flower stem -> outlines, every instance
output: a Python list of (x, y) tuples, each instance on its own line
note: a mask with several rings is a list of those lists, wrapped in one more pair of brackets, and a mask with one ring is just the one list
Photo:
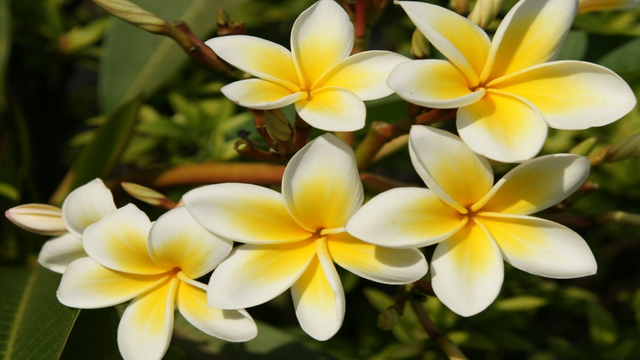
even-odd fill
[(294, 140), (293, 140), (296, 150), (298, 150), (305, 146), (308, 140), (309, 135), (311, 130), (311, 126), (304, 121), (297, 113), (296, 116), (294, 130)]
[(422, 305), (422, 302), (414, 298), (411, 302), (412, 308), (418, 319), (432, 341), (434, 341), (447, 356), (452, 360), (457, 360), (468, 359), (461, 351), (458, 346), (454, 343), (444, 334), (437, 328)]
[(205, 45), (198, 37), (193, 34), (187, 24), (181, 21), (176, 21), (171, 28), (170, 26), (171, 31), (166, 34), (176, 41), (190, 57), (204, 65), (219, 72), (229, 76), (233, 76), (234, 71), (214, 53), (212, 49)]

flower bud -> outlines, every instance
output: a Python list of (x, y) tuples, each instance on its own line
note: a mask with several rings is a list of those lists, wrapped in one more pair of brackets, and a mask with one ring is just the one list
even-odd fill
[(112, 15), (130, 23), (135, 26), (152, 33), (159, 34), (165, 34), (168, 25), (167, 21), (155, 15), (126, 0), (93, 0), (96, 4)]
[(293, 139), (293, 130), (289, 122), (280, 110), (276, 109), (277, 110), (266, 110), (264, 118), (265, 125), (268, 135), (275, 141), (279, 153), (286, 156), (294, 153), (295, 149), (292, 141)]
[(43, 204), (24, 204), (12, 208), (6, 211), (5, 216), (14, 224), (30, 232), (43, 235), (59, 236), (68, 232), (64, 222), (63, 222), (61, 209), (54, 206)]
[(610, 162), (620, 161), (640, 154), (640, 132), (612, 145), (608, 150), (605, 157), (605, 161)]
[(587, 156), (593, 149), (596, 144), (597, 140), (597, 138), (595, 137), (591, 137), (584, 140), (572, 148), (569, 152), (572, 154)]
[(579, 4), (578, 13), (584, 13), (594, 11), (621, 10), (627, 9), (631, 9), (635, 7), (640, 6), (640, 0), (579, 0)]
[(499, 12), (503, 6), (504, 0), (478, 0), (474, 8), (469, 16), (470, 20), (480, 26), (481, 28), (486, 29), (489, 25), (496, 17)]
[(412, 56), (416, 59), (425, 59), (429, 58), (430, 54), (430, 45), (428, 41), (424, 35), (416, 28), (412, 36), (411, 45), (411, 50)]
[(228, 18), (226, 14), (223, 9), (219, 9), (217, 16), (217, 36), (223, 36), (228, 35), (230, 34)]
[(176, 205), (175, 203), (162, 194), (152, 189), (143, 186), (138, 184), (126, 182), (122, 182), (121, 185), (124, 190), (130, 195), (137, 199), (153, 206), (169, 209), (173, 209)]
[(399, 318), (399, 314), (395, 308), (391, 307), (384, 310), (378, 315), (377, 322), (378, 327), (383, 330), (390, 330), (398, 322)]

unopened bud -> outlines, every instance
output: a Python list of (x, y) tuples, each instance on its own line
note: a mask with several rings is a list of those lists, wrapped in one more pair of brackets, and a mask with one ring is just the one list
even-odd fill
[(157, 34), (165, 34), (167, 30), (168, 25), (167, 21), (157, 16), (126, 0), (93, 0), (96, 4), (112, 15), (130, 23), (131, 24), (149, 32)]
[(293, 135), (293, 131), (291, 126), (289, 122), (281, 111), (276, 109), (277, 110), (269, 110), (265, 111), (265, 115), (264, 119), (266, 128), (268, 132), (272, 139), (283, 142), (291, 141)]
[(24, 204), (12, 208), (6, 211), (5, 216), (14, 224), (30, 232), (43, 235), (59, 236), (68, 232), (64, 222), (63, 222), (61, 209), (54, 206), (43, 204)]
[(469, 16), (470, 20), (475, 23), (482, 28), (486, 29), (496, 17), (500, 11), (504, 4), (504, 0), (478, 0), (473, 10)]
[(243, 20), (236, 19), (229, 22), (229, 30), (231, 35), (245, 35), (246, 33), (246, 27), (243, 21)]
[(583, 13), (595, 11), (602, 11), (619, 10), (632, 9), (636, 7), (640, 6), (640, 0), (579, 0), (578, 12)]
[(411, 50), (412, 56), (416, 59), (425, 59), (429, 58), (430, 54), (430, 45), (428, 41), (424, 35), (416, 28), (412, 36), (411, 45)]
[(613, 145), (609, 148), (605, 157), (605, 162), (612, 162), (624, 160), (637, 155), (640, 154), (640, 132), (627, 138)]
[(585, 156), (589, 154), (593, 149), (595, 146), (597, 141), (597, 137), (591, 137), (584, 140), (572, 148), (569, 152), (572, 154), (580, 155)]
[(222, 36), (229, 35), (230, 33), (229, 27), (228, 18), (226, 14), (223, 9), (219, 9), (218, 11), (217, 18), (217, 34), (218, 36)]
[(154, 190), (144, 186), (138, 184), (127, 182), (122, 182), (121, 185), (124, 190), (130, 195), (137, 199), (153, 206), (159, 207), (167, 209), (173, 209), (176, 205), (175, 203), (162, 194)]
[(399, 319), (399, 314), (395, 308), (391, 307), (386, 309), (379, 313), (377, 320), (377, 324), (380, 329), (385, 330), (389, 330), (395, 326)]

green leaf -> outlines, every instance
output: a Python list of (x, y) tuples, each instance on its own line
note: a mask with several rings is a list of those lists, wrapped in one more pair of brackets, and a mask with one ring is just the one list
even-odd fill
[[(107, 34), (101, 65), (102, 70), (99, 82), (99, 96), (101, 108), (105, 112), (110, 112), (121, 104), (140, 94), (149, 96), (178, 72), (188, 58), (182, 49), (171, 39), (149, 33), (122, 21), (114, 18)], [(148, 0), (137, 0), (137, 5), (169, 21), (181, 19), (186, 22), (194, 34), (200, 38), (206, 40), (205, 36), (209, 36), (216, 26), (216, 15), (219, 8), (231, 9), (240, 6), (245, 0), (220, 0), (216, 1), (200, 0), (166, 1)]]
[(79, 359), (86, 358), (89, 354), (91, 358), (105, 360), (111, 359), (116, 360), (121, 359), (118, 348), (117, 341), (117, 333), (120, 317), (114, 307), (99, 309), (82, 310), (79, 315), (75, 323), (61, 357), (64, 359)]
[(4, 268), (0, 269), (0, 331), (0, 357), (7, 360), (38, 359), (58, 359), (69, 334), (80, 310), (68, 308), (59, 303), (56, 297), (56, 292), (61, 276), (43, 268), (39, 267), (33, 270), (25, 269)]
[(557, 60), (583, 60), (588, 48), (588, 34), (584, 31), (578, 31), (572, 30), (568, 33), (567, 37), (559, 54)]
[(615, 49), (599, 59), (598, 63), (610, 69), (619, 74), (636, 74), (640, 73), (640, 37), (634, 39)]
[(618, 330), (614, 318), (607, 310), (595, 302), (588, 303), (588, 315), (590, 322), (589, 332), (594, 343), (601, 345), (612, 345), (617, 341), (618, 335), (617, 336)]
[(75, 166), (75, 177), (71, 190), (86, 183), (97, 177), (106, 178), (118, 163), (122, 155), (128, 144), (136, 124), (137, 117), (141, 102), (141, 98), (136, 98), (122, 106), (113, 113), (109, 115), (104, 125), (98, 129), (93, 140), (88, 146), (83, 149)]
[(532, 296), (517, 296), (519, 297), (514, 297), (497, 301), (494, 305), (496, 309), (507, 312), (522, 311), (529, 310), (533, 310), (546, 305), (548, 302), (548, 300), (540, 297)]
[(5, 75), (10, 53), (10, 47), (11, 27), (9, 7), (9, 0), (0, 0), (0, 113), (5, 108), (6, 104)]

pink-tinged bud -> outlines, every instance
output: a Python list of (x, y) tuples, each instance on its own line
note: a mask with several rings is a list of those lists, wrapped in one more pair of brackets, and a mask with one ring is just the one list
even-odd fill
[(16, 225), (30, 232), (43, 235), (59, 236), (68, 232), (64, 222), (63, 222), (61, 209), (54, 206), (43, 204), (25, 204), (11, 208), (5, 212), (5, 216)]
[(122, 182), (121, 185), (124, 190), (130, 195), (137, 199), (153, 206), (169, 209), (173, 209), (176, 205), (174, 202), (162, 194), (152, 189), (143, 186), (138, 184), (127, 182)]

